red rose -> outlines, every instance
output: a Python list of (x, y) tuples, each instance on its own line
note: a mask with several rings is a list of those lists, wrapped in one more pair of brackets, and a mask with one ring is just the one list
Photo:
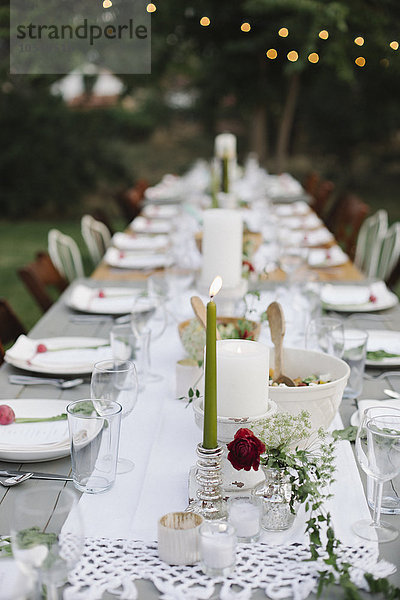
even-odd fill
[(244, 469), (244, 470), (248, 471), (252, 468), (257, 471), (260, 463), (260, 455), (264, 453), (266, 449), (264, 444), (255, 436), (251, 430), (245, 428), (241, 428), (236, 433), (233, 440), (227, 446), (229, 451), (228, 455), (228, 459), (236, 470)]

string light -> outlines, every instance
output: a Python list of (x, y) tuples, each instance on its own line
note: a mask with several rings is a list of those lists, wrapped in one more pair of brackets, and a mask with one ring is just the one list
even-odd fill
[(327, 40), (329, 36), (329, 32), (326, 30), (321, 30), (318, 35), (319, 35), (320, 39)]
[(396, 41), (391, 41), (389, 45), (391, 49), (396, 50), (398, 50), (399, 46), (399, 43)]
[(149, 3), (146, 8), (147, 12), (152, 13), (156, 11), (156, 7), (155, 4), (151, 3)]
[(298, 59), (298, 55), (297, 51), (293, 50), (288, 52), (287, 57), (290, 62), (296, 62)]
[(210, 25), (210, 19), (208, 17), (204, 16), (200, 19), (200, 24), (205, 27)]
[(364, 38), (360, 36), (359, 36), (354, 39), (354, 43), (359, 46), (363, 46), (364, 42)]
[(309, 62), (316, 64), (319, 60), (319, 55), (317, 53), (313, 52), (314, 53), (310, 53), (308, 57)]
[(266, 56), (270, 59), (273, 60), (277, 58), (278, 54), (276, 50), (276, 49), (271, 48), (266, 52)]
[(287, 37), (289, 34), (289, 32), (287, 28), (285, 27), (283, 27), (279, 29), (278, 34), (281, 37)]
[(364, 57), (360, 56), (355, 59), (355, 64), (360, 67), (364, 67), (366, 63), (366, 61)]
[(243, 22), (245, 23), (242, 23), (241, 27), (241, 31), (245, 32), (249, 32), (251, 28), (250, 24), (247, 22)]
[(103, 7), (106, 9), (111, 7), (112, 5), (112, 4), (111, 0), (103, 0)]

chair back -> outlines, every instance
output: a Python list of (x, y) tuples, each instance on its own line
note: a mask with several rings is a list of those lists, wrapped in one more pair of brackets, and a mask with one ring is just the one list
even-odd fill
[(87, 246), (92, 260), (95, 266), (99, 263), (111, 241), (111, 235), (106, 225), (100, 221), (96, 220), (90, 215), (84, 215), (81, 220), (81, 229), (82, 235)]
[(352, 260), (354, 259), (357, 237), (362, 224), (366, 218), (370, 210), (368, 205), (364, 202), (357, 195), (348, 193), (342, 196), (335, 209), (336, 215), (336, 221), (333, 230), (335, 236), (338, 241)]
[(69, 236), (62, 233), (56, 229), (51, 229), (48, 234), (48, 249), (51, 260), (60, 273), (70, 282), (79, 277), (84, 277), (84, 273), (81, 255), (78, 247), (75, 241)]
[(376, 271), (382, 240), (387, 231), (388, 225), (388, 215), (386, 210), (381, 209), (371, 216), (365, 219), (360, 228), (357, 239), (354, 262), (357, 267), (365, 274), (372, 277)]
[(145, 192), (148, 186), (148, 181), (141, 179), (137, 181), (135, 186), (122, 191), (116, 195), (116, 200), (122, 213), (129, 223), (139, 214), (143, 206)]
[(335, 188), (335, 184), (331, 181), (327, 180), (322, 180), (317, 186), (312, 196), (313, 196), (310, 204), (316, 213), (321, 217), (325, 214), (329, 203)]
[(399, 260), (400, 254), (400, 222), (396, 222), (389, 227), (386, 234), (382, 240), (376, 263), (376, 271), (370, 275), (374, 276), (384, 281), (388, 281)]
[(2, 364), (4, 359), (4, 351), (3, 344), (7, 344), (16, 340), (19, 335), (26, 333), (25, 329), (21, 322), (9, 304), (5, 299), (0, 299), (0, 364)]
[(34, 261), (18, 270), (18, 274), (21, 279), (40, 307), (44, 312), (48, 310), (53, 303), (53, 299), (47, 288), (54, 288), (60, 293), (65, 290), (68, 285), (68, 281), (61, 275), (52, 262), (49, 255), (45, 252), (38, 252)]

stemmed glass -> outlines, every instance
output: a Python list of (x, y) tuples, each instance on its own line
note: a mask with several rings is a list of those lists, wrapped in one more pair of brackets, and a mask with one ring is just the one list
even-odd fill
[[(131, 311), (131, 325), (135, 334), (140, 337), (146, 328), (151, 330), (150, 340), (156, 339), (162, 335), (166, 327), (166, 320), (164, 306), (165, 299), (160, 295), (152, 294), (148, 294), (137, 297)], [(148, 382), (154, 382), (162, 380), (161, 376), (148, 370), (146, 378)], [(155, 316), (158, 309), (162, 310), (161, 319), (157, 325), (156, 322)], [(150, 341), (146, 348), (149, 355), (150, 352)], [(146, 364), (150, 365), (150, 357), (148, 355)], [(149, 322), (153, 319), (152, 328), (149, 327)]]
[(338, 319), (327, 317), (321, 317), (310, 321), (307, 328), (305, 338), (305, 344), (307, 349), (320, 351), (337, 357), (342, 358), (344, 350), (344, 330), (343, 323)]
[[(35, 581), (36, 586), (34, 599), (39, 600), (45, 596), (48, 600), (55, 600), (59, 597), (57, 589), (66, 583), (68, 574), (78, 561), (83, 551), (84, 542), (83, 525), (77, 497), (73, 491), (54, 485), (43, 485), (36, 488), (29, 487), (18, 494), (15, 498), (11, 520), (11, 536), (13, 555), (24, 574)], [(43, 502), (43, 498), (52, 499), (54, 506), (50, 519), (47, 507), (47, 502)], [(43, 587), (47, 588), (44, 593)]]
[[(138, 393), (138, 381), (136, 367), (132, 361), (114, 359), (101, 361), (95, 364), (93, 370), (91, 378), (91, 397), (95, 402), (97, 411), (101, 414), (103, 405), (109, 401), (117, 401), (123, 409), (121, 414), (123, 419), (131, 413), (136, 405)], [(117, 467), (117, 473), (121, 474), (131, 471), (135, 465), (130, 459), (124, 458), (118, 458)]]
[(369, 418), (367, 414), (357, 432), (355, 446), (357, 459), (364, 472), (375, 481), (375, 500), (372, 520), (360, 520), (353, 524), (353, 531), (362, 538), (373, 541), (386, 542), (394, 540), (398, 535), (398, 530), (389, 524), (380, 521), (383, 483), (395, 477), (400, 471), (400, 414), (387, 414)]

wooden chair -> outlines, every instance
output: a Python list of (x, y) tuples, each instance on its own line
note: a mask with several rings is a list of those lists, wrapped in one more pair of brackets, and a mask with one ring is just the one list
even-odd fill
[(51, 229), (48, 234), (48, 249), (50, 257), (54, 265), (65, 279), (70, 282), (79, 277), (84, 277), (84, 270), (80, 251), (75, 241), (69, 236), (62, 233), (56, 229)]
[(54, 288), (60, 293), (64, 291), (68, 285), (67, 280), (61, 275), (52, 262), (49, 255), (45, 252), (38, 252), (34, 261), (18, 270), (18, 274), (21, 279), (40, 307), (44, 312), (48, 310), (53, 303), (53, 299), (47, 288)]
[(108, 246), (110, 245), (111, 240), (111, 236), (109, 231), (105, 224), (95, 219), (90, 215), (84, 215), (81, 220), (81, 229), (82, 235), (87, 246), (94, 265), (96, 267), (104, 255)]
[(315, 196), (315, 194), (320, 183), (320, 177), (317, 172), (313, 171), (309, 173), (308, 173), (304, 179), (302, 183), (304, 190), (311, 196)]
[(144, 194), (148, 186), (148, 182), (142, 178), (136, 184), (136, 185), (117, 194), (116, 199), (122, 213), (129, 224), (139, 214), (143, 206)]
[(13, 342), (17, 339), (19, 335), (27, 333), (20, 320), (15, 313), (9, 304), (5, 299), (0, 299), (0, 366), (4, 360), (4, 349), (3, 344), (8, 344), (9, 342)]
[(368, 215), (370, 209), (368, 205), (364, 202), (356, 194), (346, 193), (340, 198), (335, 211), (336, 217), (333, 232), (337, 240), (352, 260), (354, 259), (357, 237), (361, 226)]
[(328, 180), (322, 180), (317, 186), (314, 192), (312, 199), (310, 203), (311, 206), (317, 214), (319, 216), (322, 218), (324, 214), (326, 214), (330, 200), (334, 191), (335, 186), (333, 182)]
[(360, 228), (357, 239), (354, 262), (357, 267), (367, 276), (373, 276), (377, 269), (377, 263), (379, 259), (379, 255), (382, 242), (388, 228), (388, 215), (386, 210), (381, 209), (371, 216), (365, 219)]

